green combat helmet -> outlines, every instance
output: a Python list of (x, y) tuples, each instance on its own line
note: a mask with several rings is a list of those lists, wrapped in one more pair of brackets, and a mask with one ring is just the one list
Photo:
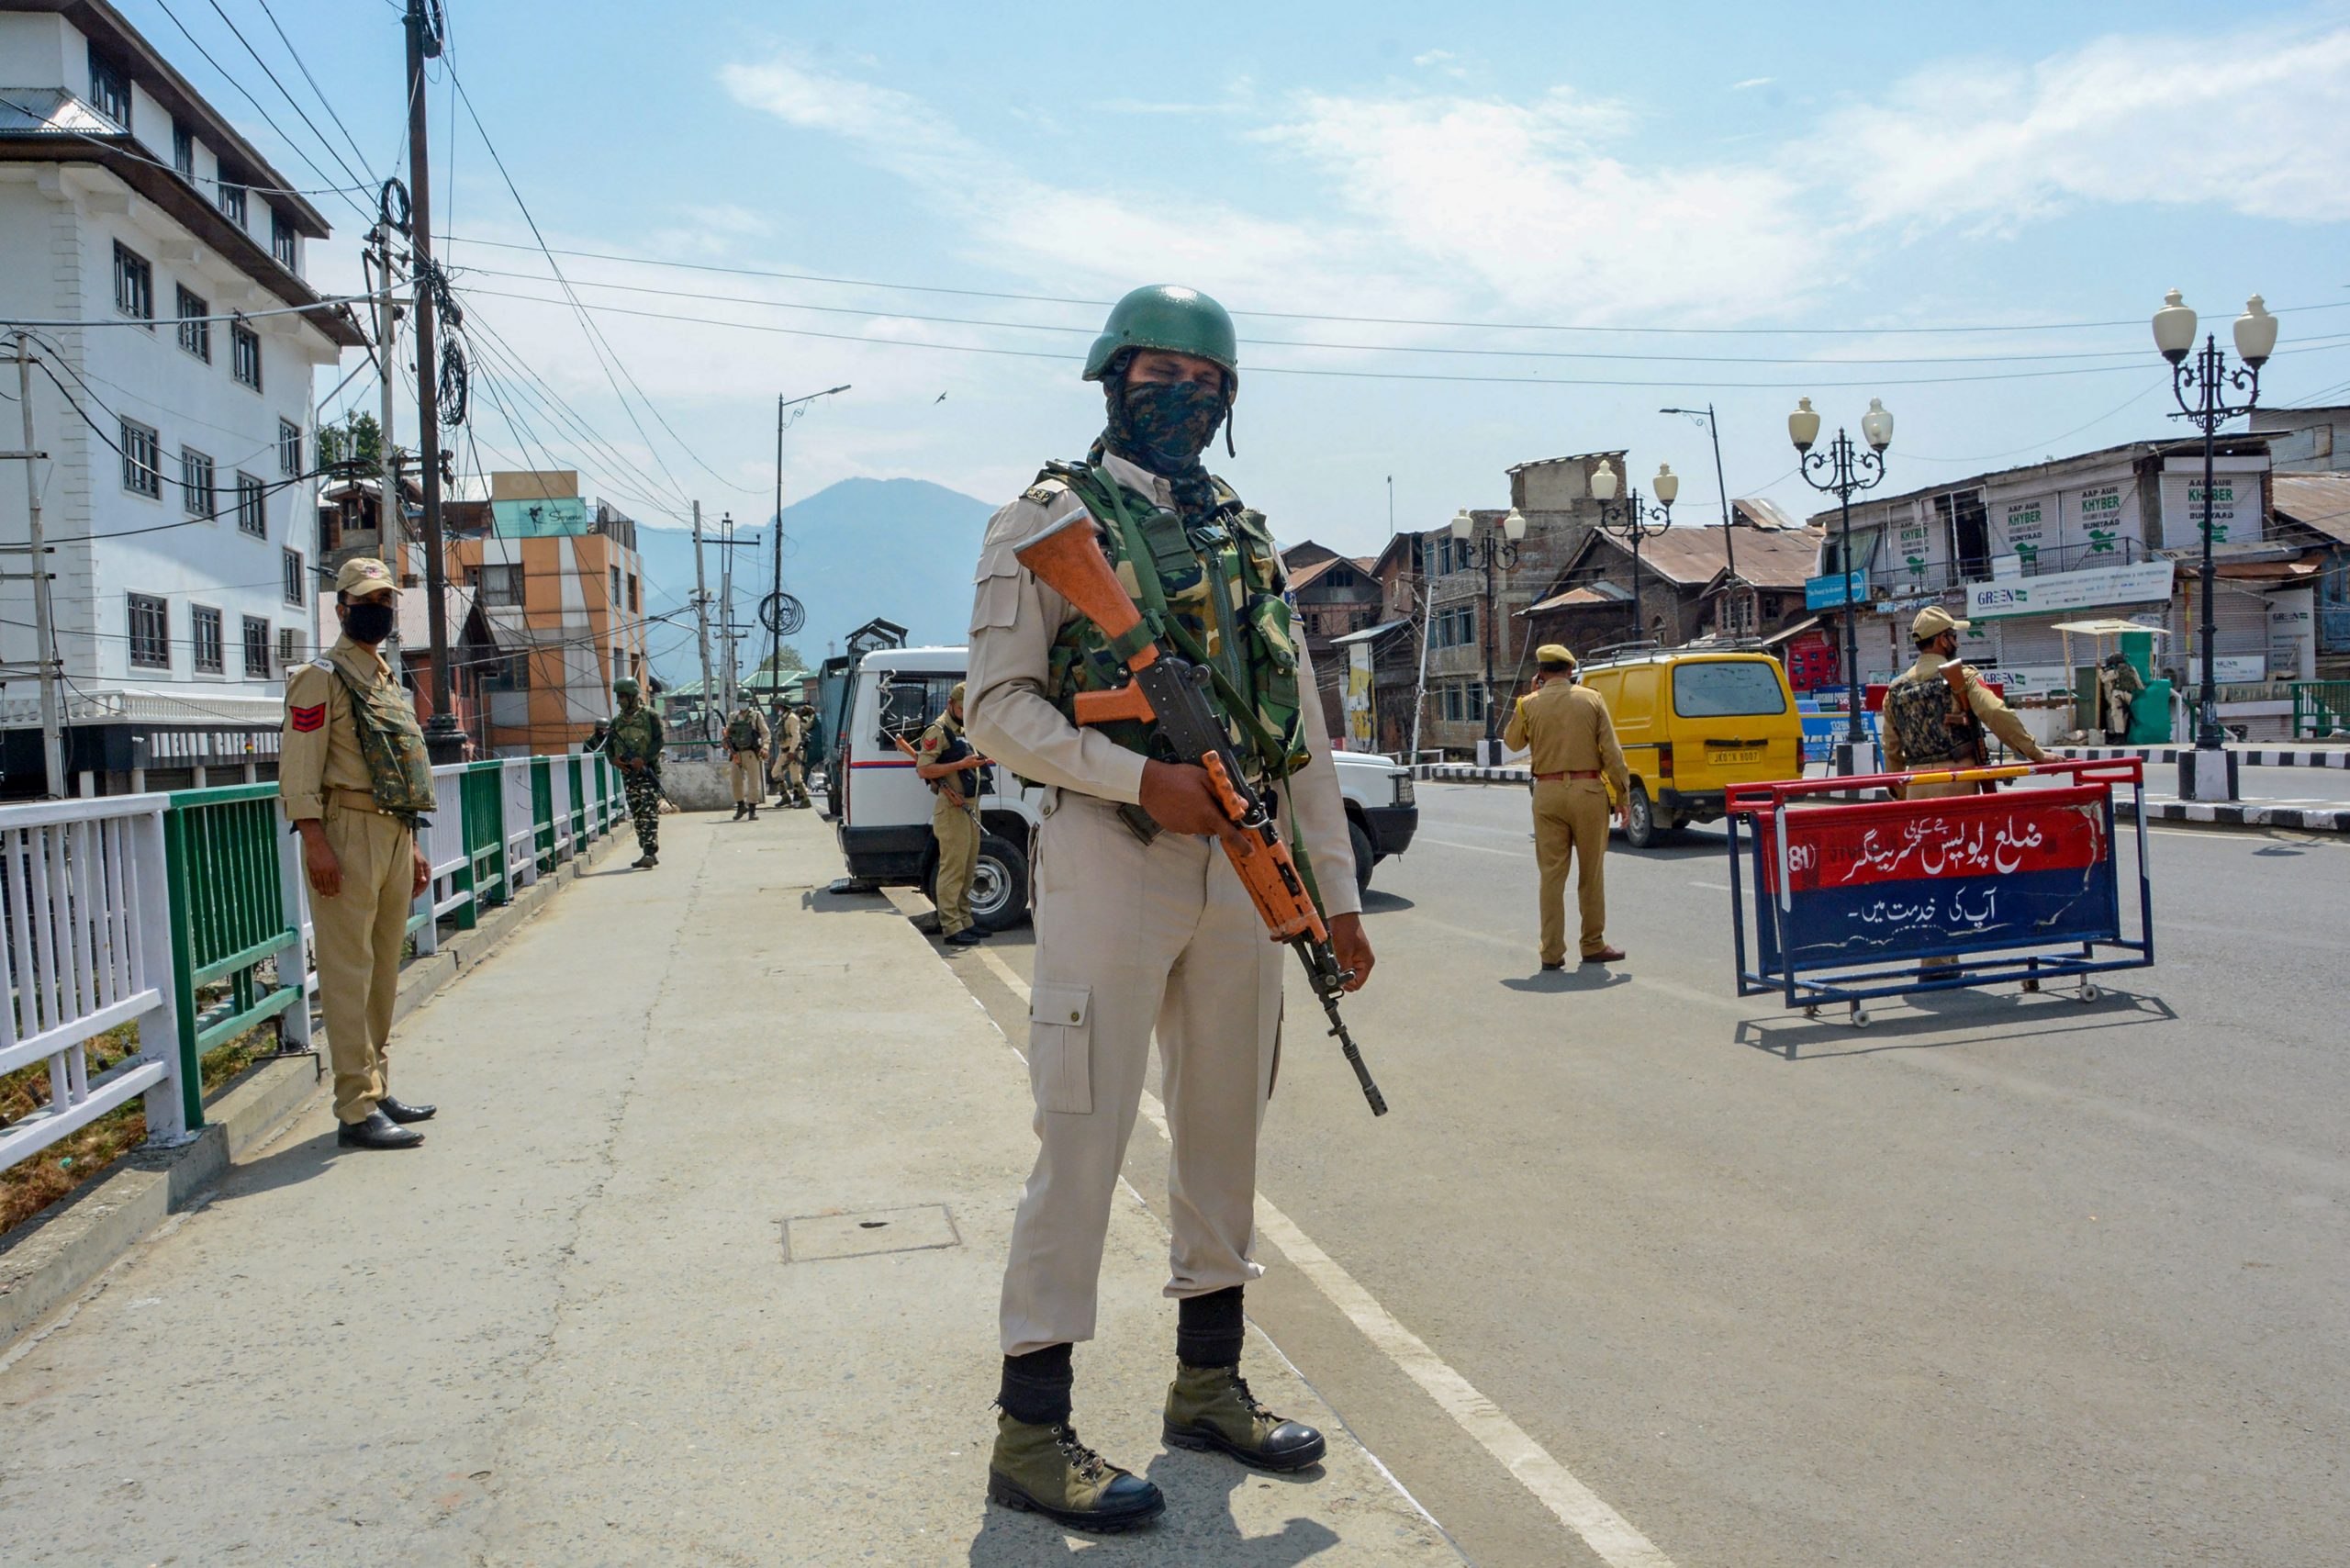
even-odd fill
[(641, 689), (638, 681), (632, 677), (621, 676), (613, 681), (611, 690), (616, 697), (627, 697), (639, 695)]
[(1226, 401), (1237, 396), (1237, 336), (1230, 315), (1215, 299), (1186, 286), (1155, 284), (1132, 290), (1115, 304), (1086, 359), (1083, 380), (1104, 380), (1121, 355), (1132, 350), (1156, 349), (1194, 355), (1218, 364), (1226, 374)]

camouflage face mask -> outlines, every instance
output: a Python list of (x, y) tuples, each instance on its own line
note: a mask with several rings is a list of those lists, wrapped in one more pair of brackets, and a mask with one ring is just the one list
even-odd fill
[(1177, 384), (1128, 384), (1109, 402), (1108, 447), (1164, 476), (1174, 477), (1191, 472), (1228, 412), (1222, 390), (1187, 382)]

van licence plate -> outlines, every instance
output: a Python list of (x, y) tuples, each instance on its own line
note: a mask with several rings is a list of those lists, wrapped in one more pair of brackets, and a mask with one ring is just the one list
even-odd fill
[(1764, 755), (1762, 747), (1745, 747), (1740, 748), (1712, 748), (1709, 752), (1709, 760), (1718, 763), (1739, 763), (1760, 762)]

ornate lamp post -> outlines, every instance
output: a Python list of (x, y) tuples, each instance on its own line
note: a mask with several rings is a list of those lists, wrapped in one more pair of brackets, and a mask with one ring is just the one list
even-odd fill
[(1497, 564), (1504, 572), (1515, 570), (1519, 559), (1518, 543), (1526, 535), (1527, 521), (1520, 510), (1514, 506), (1502, 521), (1502, 538), (1497, 540), (1489, 533), (1483, 541), (1475, 541), (1475, 520), (1467, 509), (1460, 509), (1450, 524), (1455, 562), (1481, 565), (1484, 575), (1484, 608), (1481, 639), (1484, 654), (1484, 706), (1486, 751), (1489, 756), (1499, 731), (1498, 711), (1494, 701), (1494, 573)]
[(1632, 554), (1634, 642), (1646, 638), (1647, 625), (1641, 610), (1640, 548), (1643, 539), (1659, 536), (1670, 524), (1671, 509), (1677, 496), (1679, 478), (1662, 463), (1652, 483), (1658, 504), (1650, 508), (1636, 487), (1629, 490), (1621, 503), (1612, 505), (1620, 486), (1620, 476), (1611, 462), (1603, 461), (1591, 478), (1591, 491), (1600, 505), (1599, 527), (1605, 532), (1629, 543)]
[[(2198, 318), (2174, 288), (2151, 320), (2157, 349), (2173, 367), (2175, 396), (2184, 417), (2203, 432), (2204, 461), (2200, 579), (2201, 651), (2196, 752), (2219, 760), (2207, 762), (2203, 756), (2181, 759), (2180, 795), (2185, 799), (2235, 800), (2234, 776), (2224, 753), (2224, 734), (2218, 718), (2215, 670), (2216, 584), (2214, 505), (2216, 431), (2223, 421), (2249, 413), (2256, 403), (2259, 369), (2274, 351), (2279, 326), (2255, 293), (2232, 328), (2241, 367), (2229, 368), (2212, 333), (2207, 333), (2200, 352), (2194, 349)], [(2241, 390), (2244, 401), (2232, 405), (2227, 400), (2230, 388)]]
[(1869, 452), (1858, 452), (1841, 426), (1827, 450), (1813, 452), (1821, 426), (1821, 418), (1806, 397), (1787, 420), (1791, 442), (1803, 455), (1800, 467), (1804, 479), (1816, 489), (1839, 496), (1841, 510), (1840, 563), (1845, 583), (1843, 594), (1844, 667), (1848, 712), (1847, 739), (1839, 770), (1849, 775), (1859, 769), (1859, 755), (1864, 745), (1854, 605), (1851, 580), (1853, 574), (1850, 508), (1852, 495), (1881, 484), (1885, 475), (1882, 454), (1890, 444), (1894, 418), (1874, 397), (1861, 423)]

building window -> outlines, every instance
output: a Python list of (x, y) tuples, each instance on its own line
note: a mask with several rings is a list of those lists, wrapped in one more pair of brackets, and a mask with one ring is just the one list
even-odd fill
[(526, 691), (530, 689), (529, 660), (525, 654), (489, 659), (483, 666), (482, 689), (487, 691)]
[(247, 192), (243, 185), (230, 183), (224, 174), (219, 181), (218, 191), (218, 204), (220, 210), (241, 229), (246, 226), (248, 213)]
[(193, 449), (183, 447), (181, 457), (182, 476), (181, 481), (186, 510), (190, 516), (211, 520), (218, 511), (215, 462), (210, 457)]
[(175, 315), (180, 318), (177, 327), (178, 342), (182, 348), (209, 364), (212, 356), (211, 322), (206, 319), (211, 314), (208, 301), (182, 286), (176, 286)]
[(628, 611), (633, 615), (640, 610), (641, 604), (639, 577), (632, 574), (627, 578), (628, 589)]
[(291, 421), (281, 420), (278, 428), (278, 459), (281, 475), (291, 477), (300, 473), (302, 452), (302, 429)]
[(300, 552), (286, 548), (283, 553), (284, 590), (285, 601), (291, 605), (300, 606), (307, 602), (307, 591), (304, 557)]
[(194, 653), (193, 666), (197, 674), (224, 674), (224, 656), (221, 612), (218, 609), (201, 606), (191, 606)]
[(88, 51), (92, 106), (117, 123), (126, 133), (131, 129), (131, 96), (128, 82), (119, 70), (101, 54), (94, 43)]
[(118, 310), (124, 314), (151, 323), (154, 314), (152, 268), (148, 261), (117, 241), (114, 245), (115, 297)]
[(152, 498), (161, 498), (160, 439), (154, 430), (125, 419), (119, 424), (124, 488), (133, 493)]
[(1466, 720), (1482, 722), (1484, 717), (1484, 689), (1481, 683), (1472, 683), (1463, 688)]
[(610, 569), (610, 603), (616, 611), (622, 602), (622, 588), (621, 568), (617, 566), (612, 566)]
[(173, 166), (185, 178), (192, 182), (195, 177), (195, 140), (192, 131), (174, 118), (173, 128)]
[(278, 631), (276, 650), (279, 674), (283, 674), (303, 660), (305, 652), (302, 637), (298, 630), (294, 628), (282, 628)]
[(244, 673), (247, 678), (266, 679), (271, 676), (271, 626), (267, 621), (245, 616), (242, 621), (244, 657)]
[(264, 482), (253, 476), (241, 472), (236, 475), (236, 507), (239, 529), (256, 537), (267, 537)]
[(159, 597), (133, 593), (128, 594), (129, 663), (138, 667), (168, 669), (170, 666), (167, 602)]
[(486, 566), (480, 568), (477, 582), (477, 600), (483, 607), (519, 606), (523, 602), (522, 570), (518, 566)]
[(296, 231), (282, 210), (273, 206), (271, 209), (271, 246), (273, 253), (281, 264), (290, 272), (296, 270), (297, 251)]
[(257, 333), (241, 324), (231, 326), (232, 375), (237, 382), (257, 392), (263, 389), (261, 344)]

